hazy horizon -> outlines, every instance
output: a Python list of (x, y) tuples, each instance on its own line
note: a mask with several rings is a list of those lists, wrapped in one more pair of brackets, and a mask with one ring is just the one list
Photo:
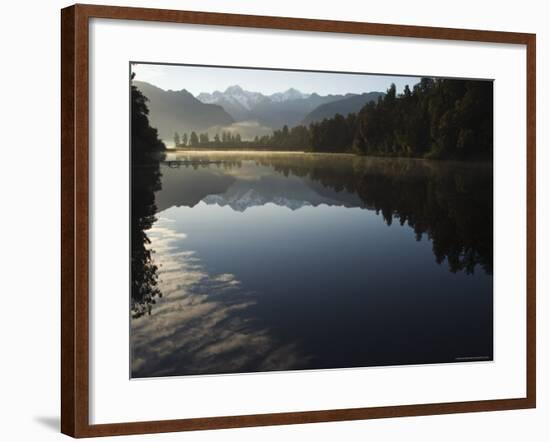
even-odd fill
[(231, 67), (172, 65), (137, 63), (132, 63), (132, 71), (135, 75), (135, 80), (146, 82), (165, 90), (180, 90), (185, 89), (196, 97), (201, 93), (212, 93), (216, 91), (225, 91), (228, 87), (236, 85), (247, 91), (258, 92), (267, 95), (284, 92), (292, 88), (306, 94), (333, 95), (351, 93), (359, 94), (369, 92), (385, 92), (393, 82), (399, 94), (407, 84), (411, 88), (420, 81), (420, 77), (366, 74), (362, 73), (344, 73), (259, 69)]

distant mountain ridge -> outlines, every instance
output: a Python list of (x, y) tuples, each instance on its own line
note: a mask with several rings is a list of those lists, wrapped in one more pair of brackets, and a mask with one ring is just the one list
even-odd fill
[(269, 97), (257, 92), (246, 91), (237, 85), (234, 85), (229, 87), (223, 92), (217, 90), (210, 94), (205, 92), (198, 94), (196, 98), (204, 103), (215, 104), (220, 100), (226, 100), (226, 102), (238, 105), (244, 109), (249, 110), (258, 104), (265, 101), (270, 101)]
[(265, 95), (259, 92), (248, 91), (237, 85), (228, 87), (225, 91), (215, 91), (211, 93), (201, 92), (196, 98), (204, 103), (221, 105), (236, 121), (256, 121), (261, 125), (277, 129), (285, 125), (290, 127), (300, 124), (304, 117), (320, 105), (345, 98), (351, 95), (333, 95), (321, 96), (317, 93), (307, 94), (293, 88), (269, 95)]
[(372, 92), (361, 94), (340, 94), (323, 96), (316, 93), (304, 93), (294, 88), (290, 88), (285, 91), (267, 95), (260, 92), (248, 91), (237, 85), (230, 86), (223, 91), (215, 91), (211, 93), (202, 92), (195, 97), (185, 89), (177, 91), (165, 90), (146, 82), (134, 81), (134, 85), (149, 99), (149, 117), (152, 126), (157, 128), (160, 138), (166, 141), (172, 141), (175, 133), (208, 132), (211, 137), (224, 131), (237, 132), (246, 139), (264, 135), (272, 130), (280, 129), (285, 125), (290, 128), (301, 124), (308, 125), (312, 122), (332, 117), (337, 113), (344, 115), (359, 111), (367, 102), (376, 100), (385, 93), (379, 92)]
[(234, 123), (234, 118), (225, 111), (223, 107), (216, 104), (209, 104), (201, 102), (185, 89), (178, 91), (164, 90), (146, 82), (134, 81), (133, 83), (148, 99), (150, 125), (157, 128), (161, 139), (172, 140), (175, 132), (203, 131), (213, 126), (224, 126)]
[(236, 106), (242, 109), (250, 110), (262, 103), (274, 102), (279, 103), (292, 100), (301, 99), (307, 99), (311, 94), (303, 93), (294, 88), (290, 88), (283, 92), (274, 93), (270, 95), (265, 95), (259, 92), (255, 92), (244, 90), (240, 85), (234, 85), (227, 88), (222, 92), (217, 90), (212, 93), (203, 92), (197, 95), (197, 99), (205, 103), (212, 104), (219, 104), (220, 101)]
[(270, 99), (275, 102), (280, 102), (297, 99), (307, 99), (312, 94), (303, 93), (298, 90), (294, 88), (290, 88), (283, 92), (276, 93), (269, 95)]
[(351, 113), (356, 113), (360, 111), (363, 106), (369, 102), (377, 100), (385, 95), (383, 92), (370, 92), (359, 95), (354, 95), (348, 96), (342, 99), (322, 104), (309, 113), (302, 121), (303, 124), (308, 125), (313, 122), (317, 121), (321, 121), (326, 118), (331, 118), (337, 113), (345, 116)]

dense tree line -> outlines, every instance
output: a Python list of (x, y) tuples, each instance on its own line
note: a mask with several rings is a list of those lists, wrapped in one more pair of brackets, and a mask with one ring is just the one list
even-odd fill
[(199, 133), (192, 131), (188, 136), (186, 132), (180, 137), (179, 133), (175, 131), (174, 138), (174, 143), (175, 147), (183, 148), (187, 147), (192, 148), (196, 148), (198, 147), (203, 148), (208, 147), (213, 148), (217, 147), (221, 148), (240, 147), (247, 146), (250, 142), (243, 141), (240, 134), (227, 131), (223, 131), (220, 136), (217, 132), (212, 140), (207, 132), (203, 133)]
[(407, 85), (402, 94), (397, 95), (395, 84), (391, 86), (384, 97), (380, 97), (378, 101), (367, 103), (357, 115), (350, 113), (346, 118), (340, 115), (309, 126), (310, 144), (308, 148), (313, 151), (349, 151), (363, 155), (414, 157), (446, 159), (467, 159), (488, 160), (492, 158), (493, 144), (493, 90), (492, 83), (487, 81), (436, 79), (424, 78), (411, 90)]
[(309, 150), (310, 143), (309, 139), (310, 133), (307, 127), (303, 126), (297, 126), (290, 129), (285, 125), (282, 129), (274, 131), (271, 135), (257, 136), (252, 140), (243, 140), (240, 134), (234, 131), (224, 131), (220, 134), (216, 133), (212, 139), (208, 133), (197, 133), (193, 130), (188, 137), (186, 133), (181, 136), (177, 131), (174, 135), (174, 146), (181, 148), (213, 148), (228, 149), (232, 148), (245, 149), (298, 150)]
[(362, 155), (412, 157), (446, 159), (461, 159), (488, 160), (492, 158), (493, 144), (493, 84), (488, 81), (438, 79), (424, 78), (411, 89), (407, 85), (402, 94), (397, 94), (395, 85), (391, 85), (386, 94), (376, 102), (369, 102), (357, 114), (339, 115), (306, 126), (301, 125), (290, 128), (286, 126), (267, 135), (248, 141), (242, 140), (238, 134), (223, 132), (221, 139), (217, 134), (212, 141), (206, 134), (191, 133), (188, 143), (186, 133), (181, 142), (179, 135), (175, 136), (176, 146), (223, 148), (231, 147), (256, 149), (297, 150), (319, 152), (351, 152)]
[(357, 126), (352, 148), (357, 153), (364, 154), (436, 158), (475, 159), (491, 159), (493, 148), (493, 90), (492, 83), (488, 81), (434, 79), (424, 78), (411, 90), (407, 85), (402, 94), (397, 95), (395, 85), (391, 86), (386, 95), (376, 103), (368, 103), (360, 112), (357, 118)]
[(308, 134), (297, 147), (306, 150), (318, 152), (352, 152), (363, 155), (487, 160), (492, 158), (493, 144), (493, 92), (492, 83), (487, 81), (435, 79), (424, 78), (412, 90), (406, 85), (402, 94), (397, 95), (395, 84), (391, 86), (384, 97), (380, 97), (378, 101), (367, 103), (358, 114), (350, 114), (345, 117), (338, 114), (331, 118), (310, 125), (308, 129), (301, 127), (301, 131), (307, 130)]

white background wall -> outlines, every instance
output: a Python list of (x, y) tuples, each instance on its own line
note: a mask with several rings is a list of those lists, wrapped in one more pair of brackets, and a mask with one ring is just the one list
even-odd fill
[[(29, 0), (2, 4), (0, 49), (0, 136), (2, 152), (0, 164), (0, 192), (1, 197), (0, 228), (2, 235), (0, 262), (2, 310), (0, 314), (0, 438), (9, 441), (47, 441), (65, 438), (58, 433), (59, 419), (59, 152), (59, 70), (60, 60), (59, 9), (71, 3), (57, 0), (42, 1)], [(306, 0), (249, 1), (241, 0), (194, 0), (126, 1), (105, 0), (106, 4), (333, 19), (526, 32), (537, 32), (538, 58), (538, 232), (538, 408), (534, 410), (391, 419), (384, 420), (184, 433), (132, 437), (132, 440), (238, 441), (329, 440), (362, 441), (366, 440), (453, 441), (477, 440), (514, 441), (520, 440), (545, 441), (550, 438), (550, 386), (546, 373), (550, 372), (550, 312), (546, 294), (550, 286), (550, 276), (547, 270), (549, 234), (544, 228), (550, 221), (550, 199), (544, 197), (544, 189), (550, 187), (550, 174), (544, 174), (550, 166), (550, 155), (545, 148), (549, 142), (550, 131), (545, 123), (550, 119), (550, 90), (544, 80), (550, 78), (550, 29), (548, 25), (550, 14), (542, 0), (525, 0), (520, 2), (465, 0), (450, 2), (421, 0), (381, 1), (362, 2), (350, 0), (326, 2)]]

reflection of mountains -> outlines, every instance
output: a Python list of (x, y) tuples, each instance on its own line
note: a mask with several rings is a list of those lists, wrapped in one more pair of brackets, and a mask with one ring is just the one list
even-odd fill
[[(305, 206), (317, 206), (321, 204), (351, 207), (359, 207), (363, 205), (358, 195), (346, 191), (338, 192), (310, 179), (304, 179), (293, 176), (286, 177), (270, 168), (253, 166), (265, 174), (253, 178), (246, 176), (242, 177), (239, 173), (231, 174), (215, 169), (194, 169), (190, 167), (182, 169), (163, 168), (163, 189), (157, 196), (157, 204), (159, 212), (172, 206), (184, 206), (193, 207), (200, 201), (221, 206), (228, 206), (237, 211), (242, 212), (251, 207), (264, 205), (269, 203), (295, 210)], [(240, 166), (245, 171), (249, 165)]]
[(199, 202), (228, 206), (237, 211), (243, 211), (250, 207), (270, 203), (295, 209), (308, 205), (316, 206), (322, 204), (366, 208), (380, 213), (388, 226), (395, 220), (411, 227), (419, 240), (425, 233), (433, 244), (433, 251), (438, 263), (447, 260), (450, 270), (472, 272), (478, 263), (488, 272), (492, 272), (493, 225), (492, 214), (492, 169), (490, 165), (389, 158), (368, 158), (345, 155), (234, 153), (225, 152), (209, 154), (188, 154), (187, 158), (193, 160), (218, 160), (213, 164), (187, 165), (177, 169), (162, 167), (162, 190), (156, 193), (156, 201), (159, 212), (174, 205), (194, 206)]

